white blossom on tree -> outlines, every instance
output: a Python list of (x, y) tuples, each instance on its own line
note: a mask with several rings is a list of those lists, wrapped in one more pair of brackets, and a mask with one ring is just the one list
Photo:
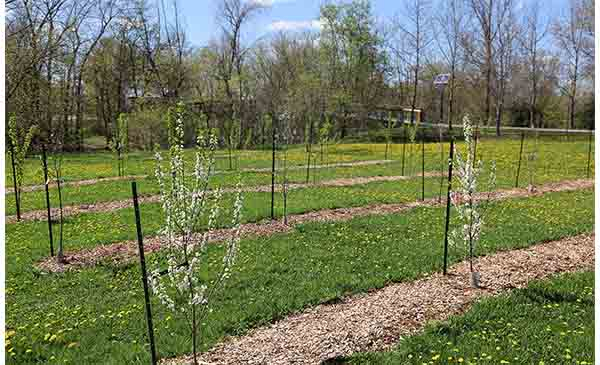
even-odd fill
[(225, 251), (222, 264), (218, 272), (209, 275), (210, 279), (201, 279), (200, 270), (205, 272), (208, 265), (206, 253), (211, 232), (224, 218), (224, 201), (221, 189), (213, 191), (209, 189), (211, 177), (214, 171), (214, 154), (217, 144), (216, 132), (208, 130), (200, 130), (197, 137), (198, 149), (195, 156), (195, 164), (190, 176), (184, 160), (184, 123), (183, 118), (184, 106), (180, 103), (176, 108), (170, 121), (170, 155), (169, 168), (166, 172), (161, 154), (157, 152), (156, 176), (159, 184), (161, 201), (165, 219), (164, 225), (160, 232), (166, 241), (167, 270), (162, 272), (158, 268), (152, 271), (150, 277), (151, 286), (154, 293), (171, 311), (184, 317), (190, 325), (194, 363), (197, 364), (198, 340), (200, 336), (199, 324), (208, 312), (211, 297), (230, 275), (238, 250), (242, 206), (241, 183), (237, 184), (237, 192), (232, 211), (231, 224), (233, 233), (225, 244)]
[(470, 271), (474, 273), (473, 262), (474, 252), (480, 238), (483, 224), (484, 224), (483, 215), (489, 201), (490, 193), (495, 187), (496, 183), (495, 165), (495, 161), (492, 162), (489, 169), (488, 187), (488, 194), (486, 199), (481, 199), (477, 197), (478, 185), (478, 180), (483, 171), (483, 165), (481, 160), (475, 161), (475, 142), (473, 138), (473, 130), (471, 122), (468, 116), (463, 117), (463, 127), (465, 142), (467, 149), (466, 156), (463, 156), (455, 146), (456, 163), (455, 166), (457, 185), (457, 189), (451, 193), (451, 200), (457, 211), (460, 222), (460, 226), (452, 232), (450, 239), (450, 243), (456, 246), (462, 246), (466, 249), (467, 253)]

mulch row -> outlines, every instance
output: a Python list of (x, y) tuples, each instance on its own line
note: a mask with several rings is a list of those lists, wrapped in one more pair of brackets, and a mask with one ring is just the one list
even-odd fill
[[(358, 185), (374, 182), (406, 180), (422, 176), (423, 175), (413, 176), (383, 176), (344, 178), (324, 181), (313, 184), (297, 183), (288, 184), (288, 189), (291, 190), (312, 187), (338, 187)], [(107, 212), (132, 207), (132, 200), (126, 200), (100, 202), (92, 204), (68, 205), (63, 207), (63, 217), (87, 213), (92, 213)], [(21, 221), (35, 221), (47, 219), (47, 210), (33, 210), (21, 214)], [(271, 192), (271, 185), (260, 185), (242, 188), (246, 192)], [(139, 204), (148, 203), (155, 203), (160, 201), (160, 195), (144, 195), (139, 198)], [(18, 223), (16, 215), (11, 215), (6, 217), (6, 224)], [(60, 212), (58, 208), (51, 208), (51, 217), (57, 218)], [(424, 177), (430, 177), (441, 176), (440, 172), (427, 172)], [(226, 193), (235, 191), (235, 188), (226, 188), (221, 190)], [(275, 188), (276, 193), (281, 191), (281, 185), (277, 184)]]
[[(125, 180), (135, 180), (147, 178), (150, 175), (129, 175), (127, 176), (118, 176), (72, 181), (67, 181), (61, 184), (63, 186), (76, 186), (91, 185), (102, 182)], [(373, 165), (385, 164), (393, 162), (393, 160), (369, 160), (367, 161), (350, 162), (338, 163), (334, 163), (322, 165), (317, 165), (311, 166), (311, 169), (318, 169), (334, 167), (349, 167)], [(29, 185), (21, 187), (21, 192), (30, 192), (44, 190), (45, 184), (39, 185)], [(239, 170), (245, 172), (270, 172), (272, 168), (246, 168)], [(296, 170), (305, 169), (307, 166), (290, 166), (287, 170)], [(14, 188), (10, 187), (5, 187), (5, 194), (10, 194), (14, 193)], [(237, 173), (237, 171), (218, 171), (217, 174), (226, 174)], [(48, 184), (52, 188), (56, 187), (55, 181)], [(277, 172), (282, 168), (276, 168)]]
[[(393, 284), (372, 292), (347, 297), (337, 304), (323, 304), (289, 316), (273, 324), (252, 330), (244, 336), (228, 338), (200, 357), (203, 364), (314, 364), (359, 352), (388, 350), (403, 337), (415, 334), (422, 330), (428, 321), (445, 321), (451, 316), (463, 313), (478, 299), (495, 295), (511, 289), (524, 287), (533, 280), (546, 278), (558, 273), (594, 270), (594, 234), (586, 234), (534, 246), (529, 248), (502, 252), (476, 259), (475, 267), (481, 274), (481, 288), (475, 289), (470, 287), (468, 266), (463, 262), (450, 267), (448, 277), (436, 272), (415, 281)], [(191, 356), (162, 360), (162, 364), (191, 364)]]
[[(445, 204), (445, 200), (440, 201), (436, 197), (422, 201), (417, 201), (406, 203), (374, 205), (358, 207), (327, 209), (288, 216), (288, 225), (284, 224), (281, 219), (270, 221), (243, 224), (240, 229), (242, 237), (253, 236), (267, 236), (291, 231), (297, 225), (309, 222), (336, 221), (342, 221), (362, 216), (391, 214), (403, 212), (417, 207), (438, 205)], [(47, 257), (35, 265), (40, 269), (47, 272), (61, 272), (69, 270), (77, 270), (87, 267), (94, 266), (102, 262), (109, 262), (115, 265), (119, 265), (134, 259), (137, 255), (137, 242), (133, 240), (103, 245), (65, 253), (65, 263), (58, 263), (55, 258)], [(540, 186), (535, 189), (523, 189), (519, 188), (480, 193), (476, 199), (499, 200), (513, 198), (534, 196), (552, 192), (580, 190), (593, 187), (593, 180), (581, 179), (547, 184)], [(145, 252), (151, 253), (159, 250), (167, 244), (162, 237), (158, 236), (144, 238)], [(230, 229), (218, 229), (209, 232), (209, 241), (214, 242), (222, 241), (232, 237), (234, 231)]]

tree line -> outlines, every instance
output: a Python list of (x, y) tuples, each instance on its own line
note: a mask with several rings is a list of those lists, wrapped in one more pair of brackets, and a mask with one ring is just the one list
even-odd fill
[[(59, 144), (68, 150), (84, 150), (88, 137), (101, 136), (104, 147), (109, 148), (118, 131), (119, 115), (127, 113), (129, 143), (138, 148), (151, 148), (156, 143), (166, 143), (167, 133), (163, 126), (167, 108), (181, 101), (186, 102), (190, 131), (202, 127), (219, 129), (221, 143), (233, 148), (266, 144), (275, 134), (271, 132), (285, 121), (292, 141), (306, 139), (327, 121), (335, 134), (344, 137), (352, 128), (368, 128), (370, 114), (378, 110), (410, 110), (408, 120), (415, 122), (415, 110), (425, 111), (424, 120), (454, 125), (467, 112), (477, 124), (495, 126), (499, 135), (503, 126), (593, 128), (594, 32), (594, 0), (568, 0), (568, 5), (554, 19), (542, 10), (542, 1), (488, 0), (403, 0), (397, 2), (397, 13), (383, 19), (375, 17), (370, 0), (322, 3), (312, 29), (269, 32), (252, 42), (244, 37), (255, 20), (269, 12), (267, 2), (255, 0), (216, 0), (217, 35), (204, 46), (193, 46), (187, 32), (178, 0), (7, 0), (6, 5), (6, 120), (13, 116), (22, 129), (37, 125), (33, 144)], [(443, 94), (433, 83), (436, 74), (450, 75)], [(447, 111), (444, 116), (437, 113), (441, 106)]]

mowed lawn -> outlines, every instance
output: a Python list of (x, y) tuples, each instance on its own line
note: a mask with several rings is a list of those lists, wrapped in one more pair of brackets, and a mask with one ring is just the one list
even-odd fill
[[(519, 186), (524, 187), (531, 183), (536, 184), (587, 177), (588, 143), (582, 140), (567, 142), (557, 139), (541, 138), (536, 143), (533, 139), (525, 144), (520, 169), (518, 165), (520, 141), (512, 139), (500, 140), (483, 140), (478, 143), (477, 156), (489, 165), (494, 160), (497, 166), (498, 186), (502, 188), (514, 187), (519, 170)], [(422, 158), (420, 145), (391, 145), (389, 157), (393, 161), (387, 164), (346, 167), (330, 167), (310, 170), (308, 179), (312, 183), (343, 178), (378, 176), (419, 175), (422, 170)], [(130, 181), (105, 181), (90, 185), (62, 187), (63, 203), (67, 205), (93, 204), (100, 202), (131, 199)], [(65, 156), (63, 173), (66, 181), (71, 181), (117, 175), (106, 171), (115, 166), (109, 153), (100, 153), (87, 160), (88, 154)], [(330, 151), (324, 158), (323, 164), (383, 159), (385, 155), (385, 144), (341, 144), (327, 147)], [(222, 171), (213, 177), (213, 186), (230, 187), (235, 186), (240, 176), (244, 186), (269, 185), (271, 181), (271, 172), (229, 171), (220, 158), (217, 166)], [(149, 176), (141, 181), (140, 193), (150, 196), (159, 192), (154, 176), (155, 161), (150, 153), (136, 152), (129, 158), (127, 174)], [(440, 173), (447, 170), (448, 144), (426, 143), (425, 148), (425, 171)], [(270, 167), (270, 151), (235, 151), (245, 159), (240, 159), (240, 167)], [(44, 190), (21, 193), (21, 212), (46, 208)], [(25, 184), (42, 184), (43, 176), (39, 159), (27, 159), (25, 170)], [(295, 147), (290, 150), (290, 166), (307, 164), (303, 147)], [(304, 168), (288, 171), (288, 180), (292, 183), (306, 183), (307, 172)], [(6, 215), (16, 215), (14, 194), (6, 194)], [(51, 206), (58, 206), (57, 188), (50, 187)], [(9, 163), (7, 169), (7, 186), (13, 186)], [(590, 165), (590, 177), (594, 174), (593, 150)], [(192, 163), (193, 151), (186, 151), (187, 160)], [(276, 184), (281, 184), (283, 174), (277, 173)], [(320, 163), (320, 153), (312, 159)], [(465, 149), (462, 143), (458, 143), (459, 150)], [(217, 154), (222, 157), (225, 152), (221, 151)], [(280, 168), (281, 160), (276, 162)]]
[[(240, 254), (233, 275), (213, 304), (214, 310), (203, 325), (203, 349), (207, 349), (225, 336), (242, 334), (252, 327), (266, 324), (293, 312), (346, 295), (381, 287), (387, 283), (413, 279), (441, 268), (444, 208), (418, 208), (402, 214), (356, 218), (346, 222), (305, 224), (297, 227), (291, 233), (259, 238), (246, 238), (241, 241)], [(38, 271), (31, 265), (48, 254), (44, 226), (27, 223), (7, 225), (7, 262), (6, 298), (7, 328), (10, 332), (7, 356), (8, 363), (44, 363), (101, 364), (148, 363), (149, 357), (146, 345), (143, 299), (138, 266), (134, 263), (117, 268), (109, 263), (77, 272), (46, 274)], [(529, 198), (511, 199), (491, 204), (479, 254), (527, 246), (539, 242), (592, 231), (594, 222), (594, 194), (592, 189), (572, 192), (551, 193)], [(181, 355), (191, 351), (185, 323), (153, 299), (158, 348), (161, 357)], [(83, 227), (77, 236), (78, 248), (133, 236), (115, 237), (105, 223)], [(207, 254), (208, 269), (212, 272), (220, 266), (221, 245), (212, 245)], [(164, 254), (157, 253), (148, 256), (149, 267), (164, 266)], [(461, 261), (464, 255), (453, 250), (450, 257), (452, 262)], [(205, 279), (211, 280), (208, 272)]]

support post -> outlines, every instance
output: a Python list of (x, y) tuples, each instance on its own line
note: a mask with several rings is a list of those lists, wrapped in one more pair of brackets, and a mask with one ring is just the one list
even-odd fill
[(13, 142), (9, 142), (12, 170), (13, 180), (13, 184), (15, 197), (16, 211), (17, 217), (17, 221), (21, 221), (20, 202), (20, 194), (19, 190), (17, 186), (16, 169), (14, 157), (14, 147), (12, 143)]
[(518, 164), (517, 171), (516, 175), (515, 188), (518, 188), (519, 178), (520, 171), (522, 158), (523, 147), (525, 135), (524, 133), (525, 132), (521, 133), (521, 137), (520, 148)]
[(424, 142), (425, 136), (425, 131), (423, 128), (421, 135), (421, 139), (422, 139), (421, 143), (422, 151), (422, 189), (421, 200), (424, 201), (425, 199), (425, 160), (424, 162), (425, 154)]
[(454, 145), (454, 138), (451, 136), (449, 157), (448, 164), (448, 185), (446, 207), (446, 218), (445, 222), (444, 245), (443, 275), (447, 275), (447, 269), (448, 247), (448, 236), (450, 217), (451, 198), (452, 180), (453, 157)]
[(49, 192), (49, 184), (48, 171), (46, 149), (45, 144), (42, 148), (42, 157), (44, 176), (45, 196), (46, 200), (47, 214), (49, 237), (50, 250), (51, 256), (54, 256), (53, 240), (52, 225), (51, 210)]
[(136, 223), (137, 237), (143, 286), (145, 302), (145, 310), (148, 328), (148, 335), (150, 344), (152, 365), (157, 365), (157, 359), (154, 336), (150, 299), (148, 285), (148, 280), (145, 262), (140, 214), (138, 201), (137, 186), (135, 181), (132, 181), (132, 192)]
[(404, 121), (402, 121), (403, 123), (403, 140), (402, 159), (402, 168), (401, 175), (404, 176), (405, 176), (405, 154), (407, 138), (406, 130), (406, 126), (404, 123)]
[(593, 135), (593, 131), (590, 131), (589, 137), (588, 140), (588, 146), (587, 165), (587, 169), (586, 176), (589, 180), (590, 176), (590, 167), (591, 155), (592, 143)]
[(271, 173), (272, 177), (271, 192), (271, 220), (275, 219), (274, 207), (275, 191), (275, 160), (276, 150), (275, 152), (276, 146), (276, 135), (275, 118), (272, 118), (272, 169)]

